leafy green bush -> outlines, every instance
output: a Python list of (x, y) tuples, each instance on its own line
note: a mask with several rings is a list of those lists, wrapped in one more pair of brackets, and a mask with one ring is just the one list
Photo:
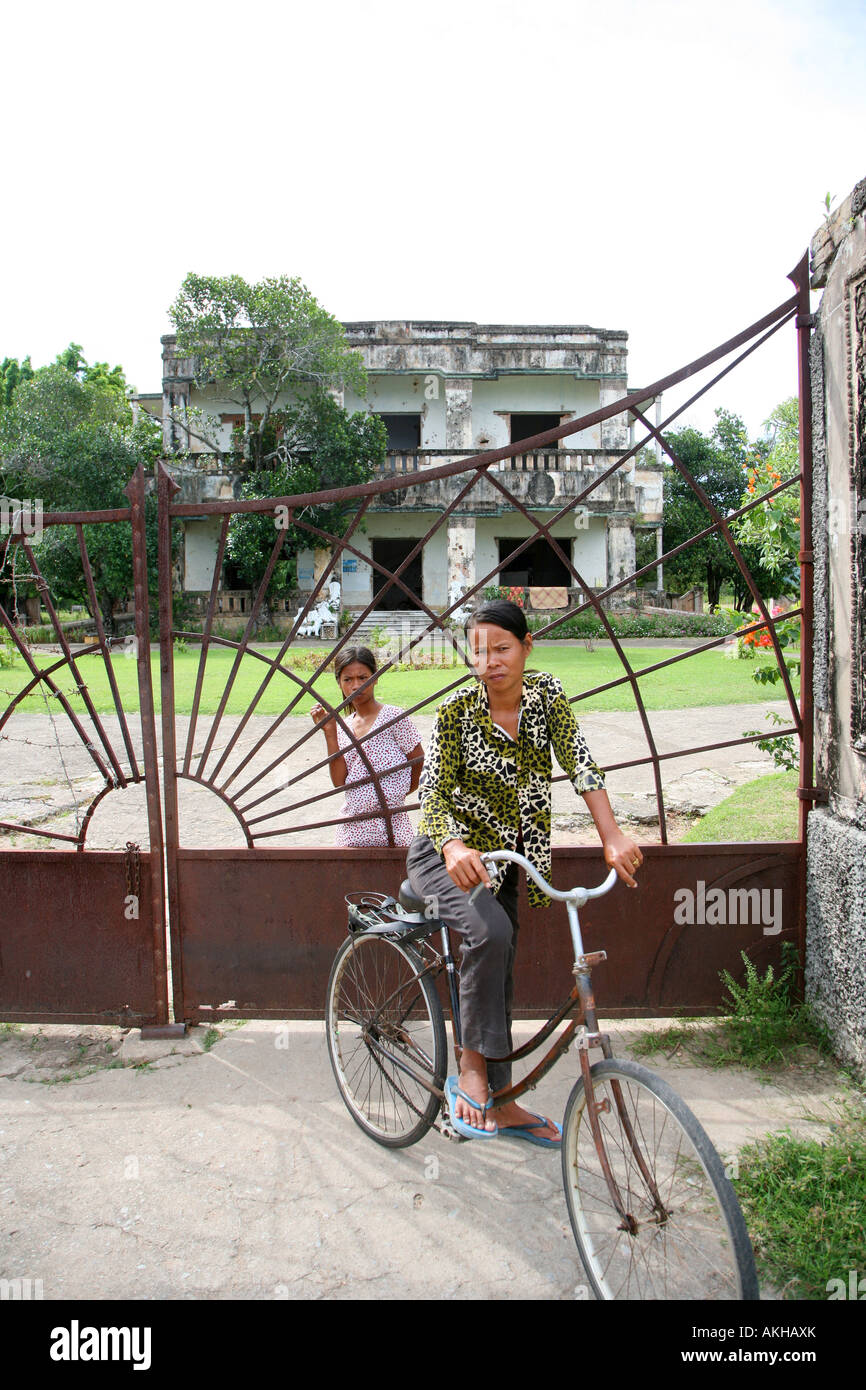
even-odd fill
[[(25, 629), (26, 642), (30, 645), (51, 644), (56, 644), (58, 639), (53, 626), (32, 626)], [(63, 626), (64, 634), (70, 642), (79, 643), (84, 640), (85, 633), (83, 629), (67, 626)]]
[(797, 1001), (794, 995), (799, 956), (794, 943), (784, 942), (782, 946), (782, 966), (778, 976), (771, 965), (761, 976), (745, 952), (741, 952), (746, 978), (741, 985), (726, 970), (719, 975), (729, 995), (730, 1014), (718, 1020), (681, 1019), (666, 1028), (639, 1035), (629, 1046), (636, 1056), (649, 1057), (661, 1052), (671, 1056), (682, 1048), (702, 1064), (717, 1068), (733, 1064), (752, 1069), (759, 1069), (792, 1060), (792, 1053), (803, 1047), (811, 1048), (828, 1057), (833, 1055), (831, 1041), (826, 1028), (807, 1004)]
[[(725, 637), (737, 629), (738, 623), (729, 615), (722, 612), (711, 614), (695, 614), (673, 611), (661, 614), (644, 614), (629, 611), (608, 613), (608, 619), (616, 636), (621, 638), (666, 637)], [(603, 638), (607, 636), (607, 630), (597, 615), (590, 610), (560, 623), (544, 636), (544, 640)], [(536, 633), (547, 625), (550, 620), (539, 616), (529, 616), (528, 623), (531, 632)]]

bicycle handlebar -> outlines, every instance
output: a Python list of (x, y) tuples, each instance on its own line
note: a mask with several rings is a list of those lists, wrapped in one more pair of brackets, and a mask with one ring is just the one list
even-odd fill
[(576, 887), (566, 892), (558, 891), (546, 882), (525, 857), (513, 851), (502, 850), (482, 853), (481, 857), (486, 867), (488, 862), (502, 860), (516, 863), (525, 870), (543, 892), (555, 900), (574, 902), (576, 906), (581, 906), (590, 899), (602, 896), (611, 890), (618, 877), (616, 870), (612, 868), (605, 880), (594, 888)]

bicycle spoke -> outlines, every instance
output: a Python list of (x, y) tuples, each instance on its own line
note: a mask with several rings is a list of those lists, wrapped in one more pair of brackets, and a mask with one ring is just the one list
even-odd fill
[(446, 1046), (441, 1009), (432, 984), (429, 964), (391, 938), (363, 934), (351, 940), (337, 959), (329, 986), (328, 1043), (332, 1064), (344, 1100), (357, 1123), (380, 1142), (396, 1145), (413, 1142), (432, 1124), (440, 1103), (434, 1092), (444, 1081)]
[[(563, 1169), (573, 1231), (597, 1292), (606, 1298), (742, 1298), (743, 1280), (754, 1277), (754, 1268), (736, 1200), (722, 1172), (721, 1163), (694, 1117), (662, 1081), (637, 1064), (610, 1060), (593, 1068), (595, 1104), (607, 1101), (609, 1108), (597, 1110), (600, 1138), (627, 1216), (621, 1217), (605, 1178), (582, 1085), (568, 1106), (563, 1144)], [(735, 1241), (730, 1221), (740, 1219), (741, 1239)]]

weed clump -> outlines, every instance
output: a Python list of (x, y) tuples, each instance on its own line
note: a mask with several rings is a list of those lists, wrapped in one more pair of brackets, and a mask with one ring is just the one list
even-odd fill
[(740, 1151), (737, 1190), (751, 1236), (760, 1272), (780, 1286), (782, 1298), (825, 1299), (832, 1295), (832, 1280), (847, 1282), (849, 1270), (862, 1269), (864, 1219), (866, 1215), (866, 1120), (850, 1111), (826, 1141), (798, 1139), (786, 1133), (764, 1137)]
[(712, 1050), (718, 1049), (716, 1064), (737, 1063), (749, 1067), (762, 1067), (786, 1061), (793, 1048), (811, 1047), (827, 1056), (832, 1056), (832, 1045), (827, 1029), (808, 1004), (794, 998), (794, 991), (799, 962), (797, 949), (791, 942), (782, 944), (782, 965), (777, 977), (771, 964), (762, 977), (744, 951), (740, 953), (745, 967), (745, 982), (739, 985), (728, 971), (721, 971), (720, 978), (731, 1000), (731, 1012), (716, 1031)]
[(740, 953), (745, 969), (745, 980), (741, 985), (725, 970), (719, 977), (727, 992), (729, 1012), (718, 1020), (682, 1020), (664, 1029), (642, 1034), (630, 1044), (630, 1049), (636, 1056), (649, 1057), (663, 1053), (670, 1059), (681, 1050), (705, 1065), (720, 1067), (732, 1064), (755, 1070), (787, 1064), (811, 1050), (829, 1059), (833, 1057), (832, 1042), (828, 1030), (809, 1005), (794, 996), (799, 959), (796, 947), (787, 942), (782, 944), (782, 965), (777, 975), (771, 964), (762, 976), (744, 951)]

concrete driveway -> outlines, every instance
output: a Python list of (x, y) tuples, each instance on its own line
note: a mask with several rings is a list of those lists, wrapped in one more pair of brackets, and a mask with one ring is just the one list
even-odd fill
[[(240, 1026), (224, 1025), (208, 1037), (201, 1027), (181, 1043), (151, 1042), (111, 1029), (27, 1026), (0, 1038), (0, 1277), (41, 1279), (44, 1299), (399, 1299), (571, 1300), (589, 1297), (566, 1212), (558, 1155), (510, 1140), (454, 1143), (433, 1130), (411, 1149), (390, 1151), (372, 1142), (354, 1124), (336, 1091), (320, 1023), (250, 1021)], [(790, 1126), (813, 1134), (834, 1111), (841, 1078), (830, 1068), (769, 1083), (741, 1071), (711, 1071), (663, 1058), (661, 1070), (697, 1113), (727, 1163), (755, 1135)], [(529, 1103), (560, 1119), (579, 1064), (569, 1052)], [(627, 1056), (628, 1039), (654, 1023), (618, 1021), (611, 1031), (616, 1051)], [(529, 1023), (515, 1031), (528, 1038)]]

